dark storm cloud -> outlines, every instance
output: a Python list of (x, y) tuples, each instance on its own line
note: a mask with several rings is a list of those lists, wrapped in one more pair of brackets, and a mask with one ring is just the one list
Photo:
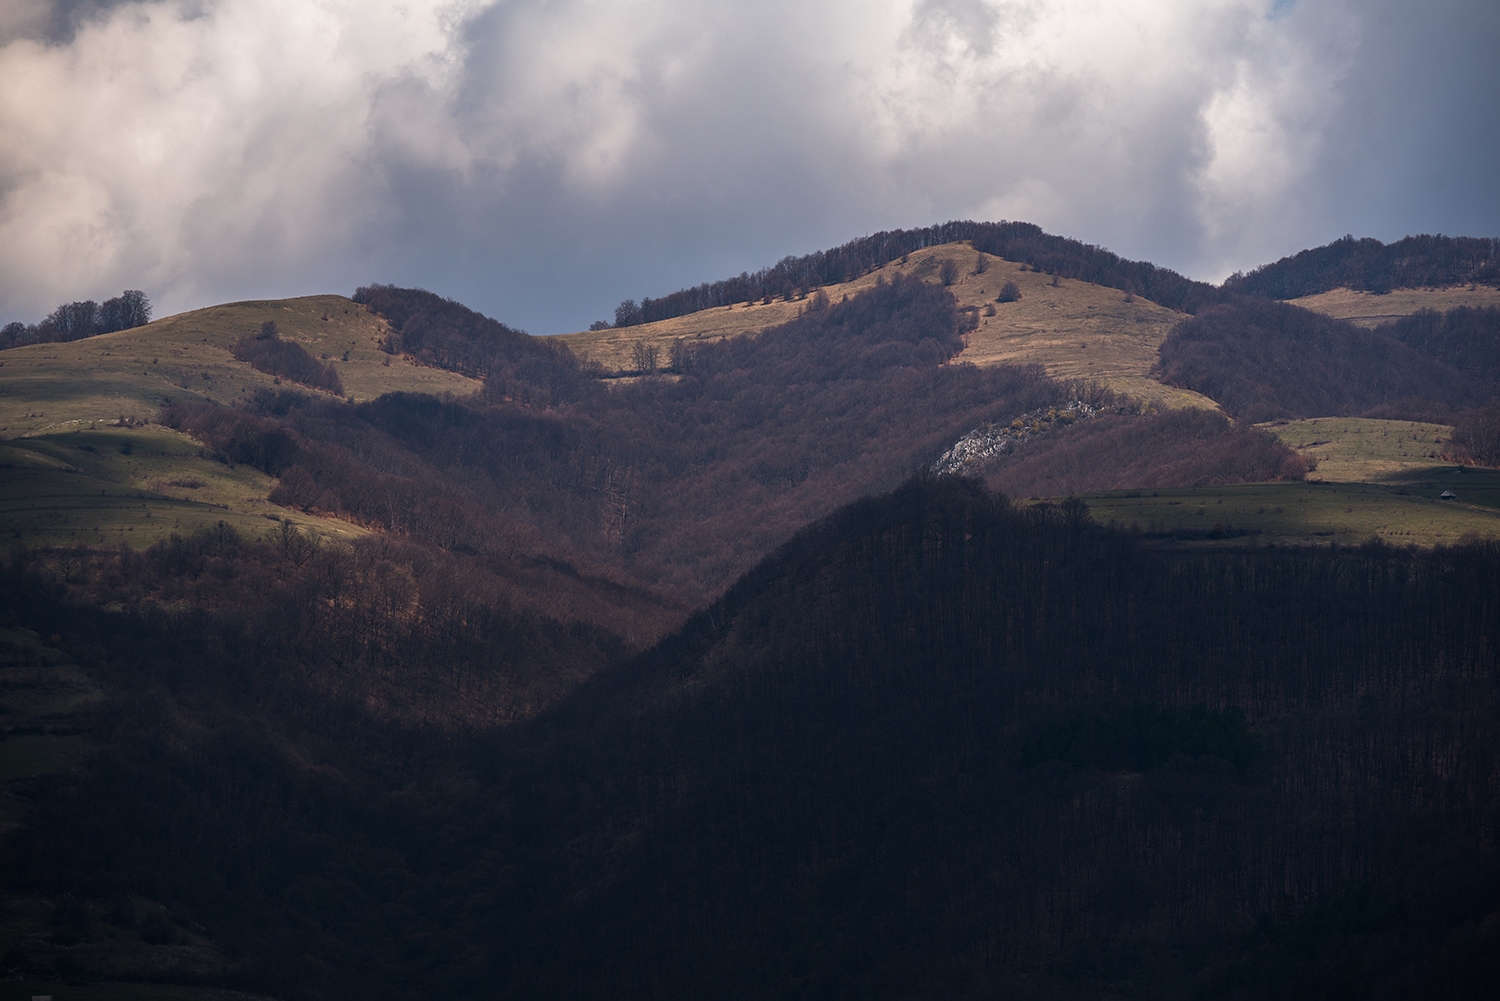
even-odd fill
[(1495, 162), (1496, 11), (1481, 2), (1423, 6), (1243, 1), (1114, 4), (940, 0), (699, 5), (680, 0), (457, 2), (413, 1), (391, 8), (350, 0), (237, 0), (63, 5), (25, 0), (0, 22), (0, 275), (0, 310), (29, 319), (61, 300), (143, 286), (168, 310), (237, 298), (349, 290), (368, 280), (424, 285), (538, 333), (580, 328), (627, 296), (658, 295), (882, 229), (960, 218), (1019, 218), (1210, 280), (1351, 231), (1392, 239), (1421, 229), (1484, 235), (1500, 231), (1488, 168)]

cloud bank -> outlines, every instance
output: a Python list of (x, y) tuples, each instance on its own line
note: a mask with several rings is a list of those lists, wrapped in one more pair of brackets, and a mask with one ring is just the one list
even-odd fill
[(338, 291), (373, 281), (420, 284), (540, 334), (581, 328), (626, 296), (658, 295), (879, 230), (958, 218), (1021, 219), (1209, 280), (1351, 232), (1391, 240), (1412, 232), (1500, 235), (1500, 205), (1492, 180), (1497, 159), (1500, 9), (1488, 2), (1441, 1), (1412, 9), (1392, 1), (1197, 0), (1109, 3), (1092, 0), (765, 0), (754, 5), (706, 5), (675, 0), (402, 0), (401, 4), (350, 0), (13, 0), (0, 15), (0, 319), (35, 319), (60, 301), (146, 288), (161, 314), (220, 301)]

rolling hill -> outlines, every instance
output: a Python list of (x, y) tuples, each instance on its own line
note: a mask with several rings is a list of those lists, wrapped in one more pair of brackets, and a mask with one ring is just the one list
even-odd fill
[[(0, 351), (0, 839), (0, 967), (15, 992), (104, 998), (222, 998), (230, 987), (295, 1000), (497, 997), (1266, 998), (1288, 996), (1486, 997), (1497, 971), (1495, 659), (1500, 473), (1447, 461), (1454, 429), (1444, 424), (1298, 412), (1304, 401), (1389, 402), (1325, 356), (1389, 344), (1302, 308), (1241, 297), (1020, 224), (954, 224), (872, 237), (757, 272), (755, 301), (689, 309), (737, 279), (655, 300), (661, 319), (542, 340), (422, 290), (375, 285), (341, 296), (224, 304), (96, 338)], [(1152, 380), (1165, 346), (1196, 336), (1202, 365), (1268, 351), (1242, 320), (1283, 314), (1290, 358), (1321, 330), (1326, 388), (1251, 370), (1220, 401)], [(1409, 323), (1403, 378), (1437, 358), (1470, 380), (1491, 378), (1484, 323)], [(299, 385), (236, 361), (233, 348), (268, 325), (338, 375), (346, 396)], [(1366, 319), (1489, 293), (1397, 289), (1377, 302), (1330, 286), (1308, 303)], [(1250, 427), (1222, 411), (1269, 400), (1291, 415)], [(960, 439), (974, 444), (964, 478), (930, 472)], [(1349, 247), (1302, 260), (1337, 278)], [(1301, 265), (1267, 269), (1258, 280), (1308, 280)], [(1451, 391), (1446, 368), (1418, 388)]]
[[(939, 284), (939, 270), (950, 261), (955, 275), (949, 287), (961, 309), (974, 312), (978, 323), (954, 362), (988, 367), (1003, 364), (1041, 364), (1053, 378), (1091, 379), (1160, 408), (1188, 406), (1213, 408), (1214, 402), (1198, 394), (1162, 385), (1148, 377), (1159, 345), (1183, 315), (1120, 290), (1073, 279), (1058, 280), (1025, 266), (974, 250), (968, 242), (955, 242), (910, 252), (905, 262), (897, 259), (852, 280), (820, 289), (834, 303), (899, 274)], [(716, 307), (650, 323), (562, 335), (562, 339), (583, 359), (594, 361), (610, 372), (636, 373), (635, 345), (650, 344), (665, 367), (675, 341), (706, 342), (759, 331), (797, 317), (815, 292), (807, 291), (802, 297)], [(1007, 282), (1014, 282), (1022, 292), (1019, 302), (997, 303), (997, 297)], [(974, 273), (979, 260), (984, 260), (984, 273)]]

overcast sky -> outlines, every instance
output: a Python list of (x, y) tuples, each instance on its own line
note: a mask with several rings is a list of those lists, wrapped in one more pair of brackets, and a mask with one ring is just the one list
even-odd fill
[(728, 4), (683, 0), (0, 0), (0, 320), (35, 321), (60, 302), (145, 289), (161, 315), (224, 301), (336, 292), (374, 281), (423, 286), (537, 334), (582, 329), (627, 297), (656, 296), (886, 229), (958, 219), (1019, 219), (1208, 281), (1350, 233), (1388, 241), (1419, 232), (1500, 237), (1500, 4), (1492, 0), (1028, 0), (760, 0)]

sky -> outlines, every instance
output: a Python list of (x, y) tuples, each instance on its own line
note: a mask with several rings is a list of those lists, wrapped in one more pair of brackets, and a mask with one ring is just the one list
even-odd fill
[(765, 0), (735, 3), (675, 0), (0, 0), (0, 321), (35, 322), (61, 302), (146, 290), (159, 316), (222, 302), (336, 292), (375, 282), (428, 288), (537, 335), (582, 329), (626, 298), (657, 296), (876, 232), (958, 219), (1021, 220), (1210, 282), (1351, 233), (1388, 242), (1415, 233), (1500, 237), (1500, 5), (1491, 0)]

